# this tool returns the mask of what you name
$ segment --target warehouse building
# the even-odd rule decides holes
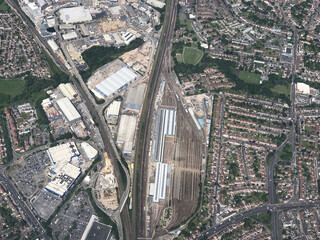
[[[122,145],[122,150],[124,154],[130,154],[132,153],[134,137],[135,130],[136,126],[137,118],[136,116],[122,115],[121,118],[119,128],[118,130],[117,141],[118,144]]]
[[[71,83],[63,83],[59,85],[59,89],[63,95],[69,99],[71,101],[73,101],[78,94],[77,93],[73,87]]]
[[[166,185],[167,181],[168,165],[163,163],[157,163],[155,180],[155,184],[151,186],[154,186],[154,189],[150,191],[150,196],[152,192],[153,194],[153,202],[158,204],[159,200],[164,200],[166,195]]]
[[[119,114],[120,109],[121,105],[121,101],[114,101],[108,106],[107,111],[107,117],[116,116],[116,118]]]
[[[80,175],[81,173],[81,169],[69,163],[67,163],[59,173],[55,176],[51,182],[49,182],[45,188],[46,190],[55,194],[59,196],[59,197],[63,197],[65,194],[71,187]]]
[[[110,240],[111,238],[111,233],[112,227],[110,226],[99,222],[99,218],[97,216],[93,215],[92,215],[80,240]]]
[[[47,42],[48,44],[54,52],[58,51],[59,49],[59,47],[55,41],[51,39],[50,38]]]
[[[65,23],[67,24],[80,22],[91,21],[92,19],[92,17],[89,10],[84,8],[83,6],[80,6],[78,7],[64,8],[60,10],[59,11],[60,15],[60,19]]]
[[[296,84],[296,92],[299,93],[310,95],[310,86],[304,83],[299,82],[297,83]]]
[[[69,142],[67,143],[58,145],[54,147],[48,148],[47,153],[51,161],[52,165],[50,169],[51,174],[55,175],[56,173],[60,172],[64,165],[65,165],[70,162],[73,158],[76,158],[80,156],[80,153],[75,143],[73,142]]]
[[[60,110],[63,114],[67,120],[70,124],[74,123],[80,120],[81,120],[81,116],[69,99],[66,97],[56,101],[56,102]]]
[[[80,153],[75,143],[73,142],[70,142],[63,144],[52,147],[47,150],[47,153],[52,163],[52,166],[50,166],[50,173],[52,177],[52,181],[49,182],[45,188],[46,190],[51,192],[59,196],[59,197],[63,197],[66,192],[70,189],[81,173],[81,169],[71,163],[74,159],[79,159]]]
[[[124,42],[126,45],[131,44],[129,43],[136,39],[135,35],[134,35],[130,32],[125,32],[122,36],[123,40],[124,38]]]
[[[88,143],[86,142],[82,142],[81,144],[81,148],[83,152],[85,157],[89,160],[91,161],[96,159],[98,155],[98,151]]]
[[[102,95],[105,97],[109,97],[111,96],[118,91],[126,87],[131,82],[136,80],[137,75],[126,67],[123,67],[123,68],[104,80],[96,86],[96,91],[97,91]]]
[[[162,161],[163,157],[163,153],[165,138],[167,136],[174,136],[175,134],[176,118],[176,110],[174,109],[166,109],[162,108],[159,112],[156,124],[156,128],[154,140],[153,153],[153,161],[163,162]]]
[[[140,111],[140,109],[143,103],[145,90],[146,88],[146,84],[142,83],[134,87],[132,87],[128,90],[128,94],[126,100],[126,109],[129,110],[136,111]]]
[[[76,32],[74,31],[72,31],[65,34],[62,34],[63,39],[66,40],[76,39],[78,36]]]

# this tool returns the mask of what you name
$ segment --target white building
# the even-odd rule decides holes
[[[297,82],[299,83],[296,84],[296,92],[304,94],[310,95],[310,86],[304,83]]]
[[[69,123],[74,123],[80,120],[81,120],[81,116],[69,99],[66,97],[56,101],[56,102],[59,108]]]
[[[63,39],[66,40],[76,39],[78,36],[76,32],[74,31],[72,31],[65,34],[62,34]]]
[[[123,40],[124,38],[124,42],[126,45],[131,44],[129,43],[136,39],[135,35],[134,35],[130,32],[125,32],[122,36]]]
[[[68,190],[70,189],[73,184],[77,179],[81,173],[81,169],[69,163],[67,163],[59,173],[55,176],[51,182],[49,182],[45,188],[46,190],[51,192],[61,197],[63,197]]]
[[[121,101],[114,101],[108,106],[107,111],[107,117],[116,116],[120,115],[119,114],[121,103]]]
[[[88,160],[94,160],[96,159],[98,155],[98,151],[88,143],[86,142],[82,142],[81,145],[81,149],[82,149],[84,154]]]
[[[61,91],[63,95],[69,99],[70,101],[74,100],[77,95],[77,93],[74,89],[71,83],[63,83],[58,86],[60,91]]]
[[[175,134],[176,120],[176,110],[174,109],[160,109],[156,125],[156,133],[157,131],[156,137],[154,141],[153,160],[154,161],[162,162],[163,158],[163,154],[165,138],[167,136],[174,136]]]
[[[52,177],[53,177],[52,181],[48,183],[45,189],[61,197],[67,192],[79,176],[81,173],[81,169],[70,163],[75,159],[79,159],[80,153],[75,143],[73,142],[69,142],[64,144],[63,144],[52,147],[47,150],[47,153],[50,159],[52,164],[50,167],[50,172]]]
[[[153,193],[153,202],[158,203],[160,199],[163,200],[164,200],[166,195],[166,191],[167,173],[168,165],[163,163],[157,163],[155,180],[154,189],[151,190],[150,193]]]
[[[59,47],[54,40],[51,39],[47,41],[49,46],[51,47],[54,52],[59,50]]]
[[[75,23],[80,22],[91,21],[92,19],[92,17],[89,10],[84,8],[85,7],[81,6],[79,7],[64,8],[60,10],[59,11],[60,15],[60,19],[65,23],[69,24],[70,23]]]
[[[134,133],[135,133],[137,119],[136,116],[122,115],[121,118],[119,127],[118,132],[117,139],[117,143],[122,145],[123,147],[123,153],[130,154],[132,153],[134,137]]]
[[[126,67],[124,67],[118,71],[98,84],[97,86],[96,84],[96,91],[105,97],[109,97],[111,96],[119,90],[127,86],[131,82],[136,80],[137,76],[137,75]]]

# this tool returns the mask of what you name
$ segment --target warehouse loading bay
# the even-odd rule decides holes
[[[160,87],[159,93],[156,102],[153,126],[152,139],[150,146],[151,151],[150,155],[148,174],[148,194],[146,207],[147,215],[147,229],[148,237],[155,237],[175,226],[179,226],[184,220],[188,219],[195,210],[198,204],[200,176],[200,167],[204,148],[202,144],[201,133],[190,116],[176,97],[176,94],[163,82]]]

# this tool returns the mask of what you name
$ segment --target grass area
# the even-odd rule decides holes
[[[0,12],[9,12],[10,11],[10,7],[8,5],[5,0],[0,0]]]
[[[177,52],[176,57],[178,62],[182,63],[183,62],[182,58],[182,54],[178,53]]]
[[[203,52],[201,50],[191,47],[184,47],[182,56],[183,58],[183,62],[187,64],[191,64],[196,65],[200,61],[203,56]]]
[[[25,81],[21,79],[11,79],[3,80],[5,79],[0,79],[0,93],[7,95],[9,95],[12,97],[14,97],[22,93],[24,89],[25,85]]]
[[[240,79],[249,84],[258,84],[260,83],[260,79],[261,75],[259,74],[243,71],[239,71],[238,75],[239,79]]]
[[[281,94],[289,95],[290,93],[290,89],[289,85],[285,86],[287,85],[283,85],[277,84],[279,85],[275,85],[272,89],[271,87],[271,91]]]

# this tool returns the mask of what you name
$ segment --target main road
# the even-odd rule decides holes
[[[164,25],[163,25],[160,39],[152,70],[147,93],[142,112],[141,119],[139,126],[139,132],[137,138],[136,145],[135,168],[134,173],[132,211],[132,228],[134,239],[141,237],[142,238],[146,237],[146,213],[145,211],[148,169],[148,161],[152,122],[153,120],[153,114],[155,101],[160,84],[160,76],[162,71],[162,67],[166,53],[168,50],[172,40],[174,31],[177,13],[177,0],[168,0],[167,3]]]
[[[309,209],[315,207],[320,207],[320,201],[309,202],[303,201],[300,201],[296,202],[288,203],[276,204],[272,204],[260,206],[258,207],[241,212],[241,213],[231,217],[220,224],[213,227],[203,232],[199,235],[197,239],[203,239],[212,237],[214,235],[218,234],[223,231],[230,227],[232,225],[243,221],[247,218],[251,216],[270,211],[271,212],[287,211],[295,209]]]

